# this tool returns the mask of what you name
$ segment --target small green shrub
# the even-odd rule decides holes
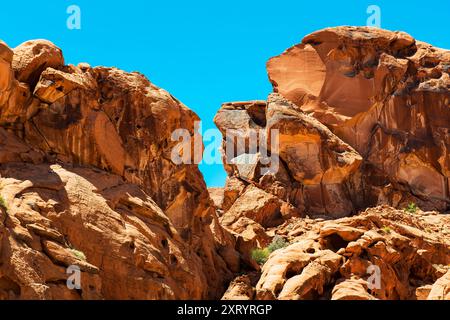
[[[284,238],[277,236],[275,236],[271,243],[267,248],[271,254],[273,252],[276,250],[284,248],[289,244]]]
[[[268,248],[261,249],[257,248],[257,249],[252,250],[251,256],[252,254],[252,259],[256,261],[259,265],[263,265],[267,260],[270,254]]]
[[[2,198],[4,197],[0,195],[0,207],[4,209],[7,213],[8,209],[8,207],[6,202],[4,198]]]
[[[69,249],[72,254],[77,258],[80,260],[84,261],[88,260],[87,259],[84,253],[78,250],[74,249]]]
[[[390,234],[392,230],[389,226],[386,226],[382,228],[382,231],[387,234]]]
[[[276,250],[284,248],[290,244],[283,238],[278,236],[275,236],[270,245],[265,248],[261,249],[257,248],[257,249],[252,250],[252,259],[256,261],[259,265],[263,265],[267,260],[270,254]]]
[[[411,203],[403,210],[411,214],[415,214],[419,208],[418,207],[415,203]]]

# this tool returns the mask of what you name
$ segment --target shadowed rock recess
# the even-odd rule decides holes
[[[128,73],[114,68],[65,65],[62,51],[47,40],[31,40],[12,50],[0,40],[0,299],[311,299],[450,299],[450,216],[444,213],[450,210],[450,52],[416,40],[404,33],[361,27],[340,27],[317,31],[266,64],[274,91],[267,100],[225,103],[214,118],[222,133],[237,129],[247,143],[254,129],[261,131],[270,155],[279,159],[278,171],[265,171],[261,153],[248,147],[223,162],[228,175],[225,187],[208,190],[196,164],[175,165],[170,158],[177,142],[170,139],[174,129],[187,129],[194,137],[197,115],[164,90],[155,86],[139,73]],[[81,289],[71,290],[67,285],[67,267],[75,265],[81,270]],[[255,249],[267,247],[265,260],[255,261]],[[278,148],[271,151],[271,133],[278,130]],[[374,265],[380,276],[375,287],[372,282]]]

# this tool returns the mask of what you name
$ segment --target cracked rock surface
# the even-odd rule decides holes
[[[65,65],[61,50],[46,40],[31,40],[12,50],[0,42],[0,192],[5,205],[2,209],[2,223],[0,227],[0,298],[31,299],[81,298],[86,299],[186,299],[219,298],[239,265],[239,256],[234,250],[234,238],[220,226],[203,178],[196,165],[175,165],[171,160],[171,151],[177,142],[170,139],[174,129],[186,129],[194,137],[194,122],[198,120],[197,115],[164,90],[155,86],[139,73],[129,73],[113,68]],[[65,268],[73,264],[78,265],[83,273],[81,291],[67,290]]]

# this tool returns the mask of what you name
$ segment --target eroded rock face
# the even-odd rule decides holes
[[[12,66],[15,74],[15,77],[18,81],[27,83],[34,87],[38,81],[42,72],[49,67],[58,68],[64,66],[64,58],[61,50],[48,40],[32,40],[23,43],[14,49],[14,57],[12,62]]]
[[[104,67],[92,68],[86,64],[65,66],[61,50],[48,41],[34,40],[27,42],[12,50],[0,42],[0,155],[1,175],[6,184],[25,184],[22,191],[5,194],[11,211],[6,221],[11,221],[2,228],[3,258],[9,260],[24,251],[46,262],[48,269],[42,274],[32,278],[22,279],[28,271],[5,267],[0,273],[8,287],[20,288],[17,298],[46,297],[69,294],[59,285],[61,276],[55,278],[58,294],[47,290],[46,285],[59,265],[65,266],[74,259],[67,251],[71,244],[87,251],[88,262],[96,271],[93,295],[82,293],[81,298],[103,297],[110,298],[195,298],[220,297],[232,275],[231,271],[239,268],[239,257],[234,250],[234,239],[219,225],[214,207],[201,174],[196,165],[176,165],[171,160],[172,149],[178,142],[170,139],[174,129],[187,129],[194,137],[194,122],[199,119],[194,113],[166,91],[153,85],[142,75]],[[95,186],[79,184],[86,193],[83,197],[70,184],[89,178],[84,173],[75,173],[68,169],[61,169],[47,185],[55,194],[48,195],[33,183],[29,184],[25,175],[16,178],[17,172],[7,167],[14,162],[36,164],[35,171],[28,167],[29,176],[45,180],[53,164],[95,168],[99,175],[91,181]],[[35,212],[31,221],[15,219],[16,201],[22,200],[27,188],[41,196],[39,202],[50,202],[47,206],[57,206],[55,216]],[[45,221],[45,227],[60,234],[64,239],[56,243],[47,236],[36,237],[40,219]],[[135,279],[136,283],[126,289],[115,283],[117,277]],[[29,242],[19,242],[11,233],[14,228],[21,230]],[[92,214],[79,213],[86,202],[92,197]],[[26,286],[32,282],[42,287],[23,295]],[[120,182],[99,186],[95,180],[101,181],[112,175],[112,180]],[[117,252],[106,261],[101,252]],[[82,240],[83,236],[93,240],[89,248]],[[114,194],[112,201],[107,195],[120,191],[124,195]],[[106,219],[95,218],[95,210]],[[128,196],[134,199],[127,201],[119,198]],[[66,197],[51,201],[57,195]],[[131,197],[130,190],[140,195]],[[103,238],[97,233],[104,232]],[[29,224],[38,226],[33,229]]]
[[[128,183],[118,176],[95,170],[84,168],[63,167],[59,165],[2,164],[0,170],[1,194],[8,206],[2,209],[1,236],[0,298],[7,299],[197,299],[207,296],[208,284],[202,269],[202,261],[180,236],[169,219],[151,198],[137,185]],[[66,284],[67,278],[66,268],[76,264],[81,270],[81,290],[69,290]]]
[[[225,137],[230,131],[242,140],[223,145],[225,166],[228,176],[225,187],[208,190],[196,165],[175,165],[170,158],[177,142],[170,137],[174,129],[186,129],[192,137],[199,138],[194,130],[195,114],[166,91],[153,85],[142,75],[113,68],[65,65],[61,50],[47,40],[28,41],[13,50],[0,41],[0,299],[202,299],[206,298],[303,300],[308,299],[449,299],[450,229],[448,216],[415,208],[405,211],[386,206],[366,209],[374,205],[387,204],[402,208],[412,201],[425,210],[449,210],[449,52],[414,40],[406,34],[371,29],[346,27],[322,30],[305,38],[301,44],[270,60],[267,67],[275,92],[265,101],[224,103],[214,120]],[[290,245],[272,252],[262,267],[251,256],[254,248],[264,248],[280,237]],[[74,265],[80,269],[82,290],[68,289],[66,268]],[[379,286],[371,281],[375,266],[380,271]],[[258,149],[251,148],[250,141],[257,141]]]
[[[221,224],[237,238],[236,246],[248,267],[257,269],[249,257],[252,247],[264,248],[277,235],[291,241],[290,247],[274,251],[262,268],[260,280],[255,286],[255,299],[365,299],[445,299],[448,285],[446,272],[449,258],[448,218],[436,213],[421,213],[416,216],[389,207],[367,208],[385,204],[403,209],[412,202],[424,210],[436,210],[444,212],[450,208],[449,178],[450,82],[449,78],[450,52],[417,41],[405,33],[368,28],[338,27],[316,32],[306,37],[302,43],[269,60],[267,68],[274,90],[266,102],[256,101],[225,103],[214,118],[224,137],[230,132],[238,131],[245,147],[238,149],[240,143],[224,139],[222,146],[228,177],[223,193]],[[373,289],[368,281],[368,267],[377,266],[382,274],[381,287]],[[230,286],[227,298],[233,292],[251,292],[246,282],[239,278]],[[277,170],[264,171],[264,154],[280,158]],[[248,145],[255,130],[265,132],[255,140],[267,149],[254,150]],[[274,131],[278,132],[276,147],[272,144]],[[350,218],[342,218],[366,210],[364,214]],[[230,157],[230,149],[240,151]]]
[[[450,166],[449,144],[450,116],[450,52],[418,41],[403,32],[393,32],[371,28],[339,27],[318,31],[304,38],[302,43],[289,49],[279,56],[272,58],[267,64],[267,70],[275,91],[292,101],[303,111],[310,114],[330,128],[332,132],[356,150],[363,157],[361,189],[365,192],[357,202],[364,207],[385,203],[401,207],[410,202],[415,202],[423,208],[444,211],[450,208],[449,170]]]
[[[427,299],[430,300],[450,300],[450,269],[446,274],[437,280],[430,289],[429,295],[428,295]]]
[[[361,164],[362,158],[355,150],[332,133],[328,128],[312,117],[296,109],[294,105],[277,94],[273,94],[268,98],[267,123],[267,131],[279,130],[279,156],[282,162],[286,164],[286,168],[295,182],[302,186],[302,203],[306,211],[315,214],[322,214],[335,217],[344,216],[351,212],[356,212],[352,202],[352,193],[350,184],[352,179],[358,171]],[[300,204],[297,199],[296,205]]]
[[[358,196],[355,185],[359,178],[359,169],[363,158],[350,146],[344,142],[316,119],[303,112],[295,105],[278,94],[271,94],[266,104],[251,102],[247,103],[225,104],[215,117],[215,122],[226,138],[229,130],[240,130],[242,140],[247,149],[242,148],[243,154],[231,156],[227,151],[229,147],[239,151],[237,139],[233,145],[224,139],[224,160],[229,161],[225,168],[229,175],[223,193],[221,224],[228,230],[237,236],[238,249],[244,257],[248,257],[251,248],[263,246],[272,238],[270,230],[275,228],[290,218],[307,214],[341,217],[357,211],[357,206],[353,203]],[[271,149],[272,142],[263,143],[270,150],[261,153],[270,154],[271,159],[278,162],[275,170],[265,170],[260,150],[256,153],[252,153],[248,146],[249,137],[254,133],[263,132],[256,141],[273,139],[272,133],[276,131],[276,150]],[[258,114],[249,110],[258,106]],[[239,122],[232,121],[240,118]]]
[[[281,299],[294,300],[317,299],[352,300],[397,299],[419,299],[421,290],[427,292],[428,299],[448,299],[448,265],[450,261],[450,231],[448,227],[450,217],[436,212],[423,212],[409,213],[385,206],[369,209],[357,216],[326,221],[311,219],[293,218],[276,230],[292,243],[288,247],[274,251],[262,268],[261,275],[255,287],[257,299]],[[375,268],[379,270],[379,283],[373,276],[378,272]],[[246,286],[246,292],[252,292]]]
[[[222,300],[254,300],[254,288],[252,285],[252,280],[250,276],[244,275],[245,276],[240,276],[235,279],[231,282],[229,287],[222,298]]]

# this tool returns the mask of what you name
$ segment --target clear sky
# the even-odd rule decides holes
[[[305,35],[322,28],[343,25],[365,25],[368,17],[366,10],[369,5],[378,5],[381,10],[381,27],[390,30],[402,30],[421,40],[442,48],[450,48],[450,0],[418,1],[387,0],[305,1],[262,0],[254,1],[237,0],[180,1],[152,0],[142,1],[61,0],[29,1],[2,1],[0,15],[0,37],[12,48],[29,39],[44,38],[52,41],[62,49],[67,63],[87,62],[93,66],[101,65],[117,67],[129,71],[138,71],[144,74],[155,84],[167,90],[192,109],[201,117],[204,129],[214,127],[212,120],[221,103],[228,101],[265,99],[271,90],[264,65],[268,59],[300,41]],[[221,165],[200,165],[208,186],[220,186],[224,184],[226,175]],[[67,9],[72,4],[81,8],[81,30],[70,30],[66,27]]]

